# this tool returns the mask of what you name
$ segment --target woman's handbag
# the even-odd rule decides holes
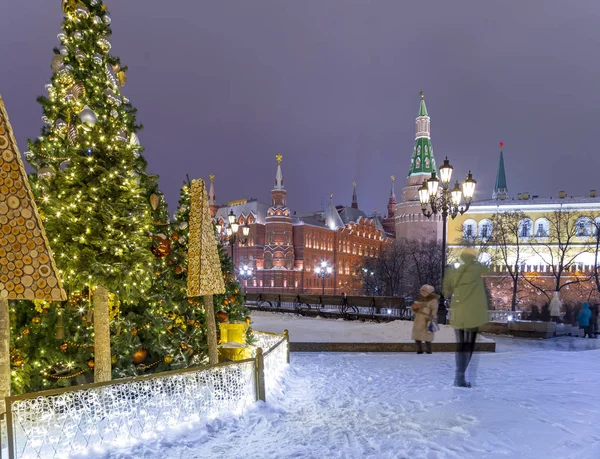
[[[438,324],[434,319],[430,319],[428,326],[428,331],[434,333],[438,331],[439,331],[440,328]]]

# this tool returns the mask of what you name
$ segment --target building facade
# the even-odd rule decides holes
[[[547,303],[555,290],[559,288],[561,298],[575,307],[583,301],[600,302],[600,297],[594,277],[599,258],[600,200],[595,190],[591,190],[588,196],[580,197],[569,196],[562,190],[553,197],[545,198],[527,193],[520,193],[511,197],[508,189],[503,148],[505,143],[501,142],[495,185],[489,199],[473,202],[467,212],[448,221],[449,262],[457,261],[459,252],[468,245],[479,247],[481,251],[480,260],[490,265],[490,273],[486,280],[495,309],[508,309],[511,305],[513,283],[508,271],[518,269],[521,279],[518,284],[518,308],[526,309],[534,305],[541,306]],[[417,188],[433,174],[437,172],[431,139],[430,119],[422,92],[416,124],[416,135],[408,174],[400,201],[395,207],[395,225],[397,238],[441,240],[442,222],[437,215],[429,219],[423,216]],[[495,256],[500,250],[494,237],[494,214],[522,212],[522,219],[518,222],[516,240],[508,240],[502,257]]]
[[[219,206],[216,201],[214,176],[210,176],[209,204],[214,219],[221,231],[220,236],[230,254],[238,271],[245,266],[253,270],[250,278],[240,280],[247,291],[293,292],[315,294],[360,293],[361,285],[356,282],[355,270],[363,258],[379,256],[383,247],[393,239],[393,233],[387,233],[384,227],[394,230],[394,215],[390,214],[395,197],[393,182],[388,205],[388,215],[382,219],[376,215],[368,216],[359,208],[356,187],[354,183],[351,206],[335,206],[332,195],[324,210],[302,215],[291,212],[287,205],[287,192],[285,188],[282,167],[282,157],[278,155],[274,187],[271,191],[271,200],[269,204],[262,203],[255,199],[244,199]],[[235,217],[235,222],[240,226],[235,241],[226,234],[231,212]],[[332,270],[324,278],[315,273],[315,268],[321,267],[323,263]],[[244,237],[242,229],[246,225],[249,236]]]

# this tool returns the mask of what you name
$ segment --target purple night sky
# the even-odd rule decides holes
[[[394,0],[225,0],[221,1],[105,0],[113,19],[113,52],[130,68],[124,93],[140,111],[138,119],[146,128],[139,134],[151,171],[161,174],[161,187],[174,211],[180,186],[187,172],[193,178],[215,174],[218,202],[253,196],[267,202],[276,171],[275,154],[281,151],[289,206],[298,211],[317,210],[332,192],[336,203],[350,204],[353,180],[358,182],[359,206],[367,212],[386,210],[390,175],[395,174],[398,193],[409,169],[420,90],[424,90],[432,125],[432,140],[438,165],[447,154],[461,180],[471,167],[478,182],[478,198],[489,197],[494,183],[500,140],[504,141],[508,185],[512,197],[522,191],[555,197],[560,188],[578,196],[600,186],[597,179],[599,161],[595,139],[600,121],[600,26],[600,3],[596,0],[514,0],[499,2],[448,0],[409,2]],[[39,135],[41,108],[35,101],[51,75],[50,63],[62,17],[60,0],[3,1],[0,17],[1,66],[0,87],[22,152],[26,151],[26,139]]]

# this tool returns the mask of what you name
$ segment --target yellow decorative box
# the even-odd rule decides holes
[[[246,344],[246,339],[247,323],[224,323],[220,324],[220,344],[233,343]]]
[[[219,358],[220,361],[229,360],[242,360],[252,358],[252,348],[236,343],[230,343],[218,346]]]

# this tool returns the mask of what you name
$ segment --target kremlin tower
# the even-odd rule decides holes
[[[274,188],[271,192],[271,205],[267,212],[266,218],[265,231],[266,239],[264,249],[264,269],[283,269],[292,270],[294,267],[293,228],[292,218],[286,202],[287,193],[284,187],[283,175],[281,166],[282,156],[277,154],[276,158],[278,163]]]
[[[416,134],[410,167],[405,186],[402,191],[401,201],[396,207],[396,238],[403,238],[411,240],[418,239],[439,239],[441,235],[441,220],[439,216],[435,215],[428,219],[422,213],[418,193],[418,189],[424,181],[430,178],[432,172],[437,172],[430,134],[430,120],[425,103],[423,91],[421,94],[420,108],[416,120]]]

